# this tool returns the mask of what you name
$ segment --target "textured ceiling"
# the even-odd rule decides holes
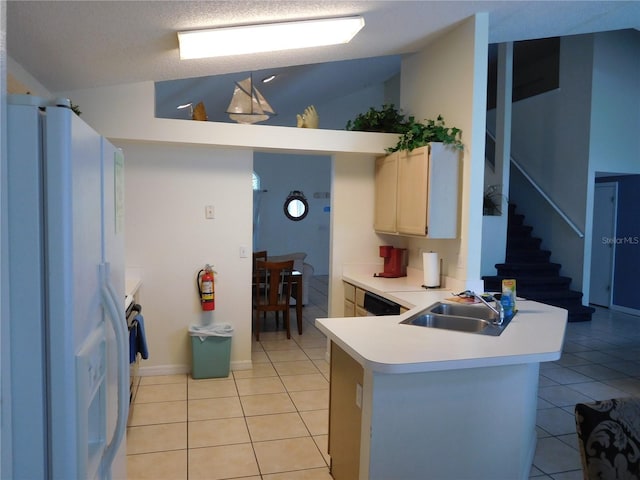
[[[301,69],[328,62],[407,54],[418,50],[443,31],[477,12],[488,12],[490,21],[490,42],[494,43],[631,28],[640,29],[640,2],[596,1],[315,1],[283,1],[277,0],[241,1],[7,1],[7,54],[52,93],[95,87],[145,81],[163,81],[289,67],[302,76]],[[366,26],[348,45],[211,59],[180,61],[176,31],[282,20],[294,20],[358,14],[365,18]],[[328,73],[326,65],[318,81],[326,82],[327,77],[338,90],[349,77],[352,82],[374,81],[373,73],[361,63],[342,62],[335,65],[353,67]],[[310,75],[306,75],[307,87],[316,91],[323,86],[309,81]],[[388,70],[372,66],[381,76],[388,75]]]
[[[640,29],[640,2],[590,1],[583,2],[557,1],[532,2],[526,1],[473,2],[443,1],[235,1],[9,1],[7,5],[7,42],[9,55],[52,92],[143,81],[167,80],[288,66],[407,53],[415,51],[444,29],[477,12],[490,12],[490,43],[627,28]],[[303,19],[356,14],[365,17],[366,26],[350,44],[268,54],[246,55],[220,59],[179,61],[176,31],[200,28],[281,20]]]

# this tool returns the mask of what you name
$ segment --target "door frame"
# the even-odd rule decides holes
[[[596,222],[595,214],[597,197],[595,192],[598,187],[612,187],[614,191],[613,194],[613,204],[611,210],[613,231],[611,233],[611,239],[612,244],[611,253],[611,267],[609,273],[609,282],[610,286],[607,305],[600,305],[609,308],[612,306],[613,299],[615,271],[616,249],[616,244],[615,240],[617,233],[617,224],[618,194],[618,182],[614,181],[608,181],[606,182],[596,182],[594,188],[594,203],[593,214],[594,212],[593,224],[597,223]],[[590,261],[593,265],[595,254],[592,241],[591,257]],[[591,286],[591,281],[590,279],[589,302],[591,305],[591,295],[592,291]],[[591,268],[591,272],[593,275],[593,268]]]

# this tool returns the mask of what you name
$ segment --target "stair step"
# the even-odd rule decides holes
[[[508,238],[521,237],[530,237],[533,230],[533,227],[526,225],[508,225],[507,230],[507,234]]]
[[[524,215],[513,213],[515,214],[509,214],[508,221],[508,226],[522,226],[525,218]]]
[[[509,248],[506,253],[506,263],[525,263],[546,262],[550,259],[551,252],[547,250],[541,250],[519,249]]]
[[[508,251],[510,248],[523,249],[530,249],[539,250],[542,242],[542,239],[535,237],[507,237],[506,247]]]
[[[573,322],[590,321],[592,315],[595,311],[594,307],[589,307],[581,305],[582,304],[567,307],[562,305],[558,305],[554,303],[546,302],[540,302],[544,303],[561,308],[567,309],[567,318],[568,322]]]
[[[556,263],[544,262],[527,263],[523,262],[509,262],[501,264],[495,264],[499,276],[510,276],[514,277],[523,276],[543,276],[556,275],[560,272],[561,265]]]
[[[554,301],[559,301],[563,300],[575,302],[581,302],[583,295],[581,292],[570,290],[547,290],[549,291],[540,290],[538,291],[533,291],[528,295],[521,294],[518,290],[517,293],[525,298],[536,301],[539,301],[543,303],[550,303]]]
[[[596,310],[592,307],[582,306],[582,304],[578,309],[574,310],[570,310],[568,313],[568,322],[574,322],[591,321],[592,315]]]
[[[541,249],[542,239],[532,236],[533,227],[525,224],[525,216],[517,213],[515,204],[509,202],[505,263],[495,265],[498,275],[483,277],[486,291],[501,291],[503,278],[516,278],[516,288],[518,296],[566,309],[569,322],[589,321],[595,309],[582,305],[582,293],[570,289],[571,278],[558,275],[562,265],[550,262],[551,251]]]
[[[516,279],[516,288],[517,294],[524,296],[524,291],[556,290],[555,289],[568,288],[571,282],[571,278],[562,276],[518,276]],[[483,277],[485,284],[485,290],[490,291],[501,291],[502,280],[514,277],[510,277],[497,275],[495,276],[487,276]]]

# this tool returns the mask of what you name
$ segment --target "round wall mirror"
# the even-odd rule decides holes
[[[285,200],[284,207],[284,212],[287,217],[288,218],[293,221],[299,221],[305,218],[308,213],[309,206],[304,194],[300,191],[292,191]]]

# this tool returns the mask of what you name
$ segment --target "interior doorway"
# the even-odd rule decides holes
[[[595,183],[594,195],[591,264],[590,289],[589,303],[606,307],[611,306],[613,285],[615,258],[617,202],[617,182]]]
[[[313,275],[327,275],[329,268],[330,232],[331,171],[332,161],[331,156],[265,152],[254,152],[254,179],[253,246],[254,250],[266,250],[269,256],[277,256],[301,252],[307,255],[303,261],[313,267]],[[297,196],[304,197],[307,207],[304,217],[292,219],[285,206],[288,199],[295,191]]]

